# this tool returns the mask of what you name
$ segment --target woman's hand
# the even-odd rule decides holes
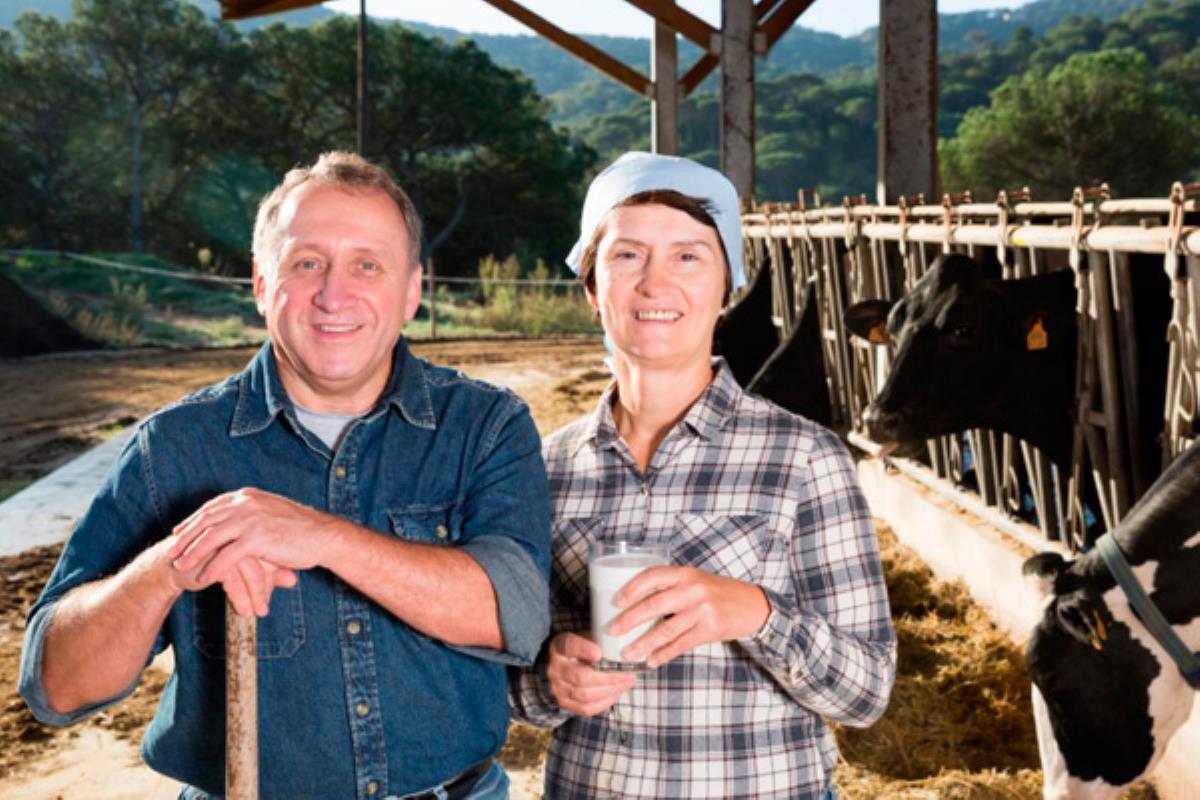
[[[593,716],[608,709],[636,683],[636,676],[630,673],[598,670],[593,666],[602,656],[600,646],[584,636],[574,633],[563,633],[554,637],[550,643],[547,673],[554,696],[560,708],[578,716]]]
[[[670,566],[645,570],[628,583],[614,598],[615,605],[625,609],[609,626],[609,632],[619,635],[645,622],[666,617],[623,651],[622,658],[631,661],[645,660],[650,668],[655,668],[703,644],[727,641],[752,635],[762,627],[770,612],[770,605],[763,591],[756,585],[709,573],[693,567]]]

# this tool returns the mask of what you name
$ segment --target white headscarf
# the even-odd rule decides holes
[[[731,289],[735,291],[745,284],[741,231],[740,208],[736,191],[731,182],[719,172],[689,159],[641,152],[630,152],[623,155],[596,176],[589,187],[581,216],[580,237],[565,260],[573,273],[579,274],[583,252],[590,243],[598,227],[609,212],[627,198],[650,190],[672,190],[705,202],[716,225],[730,271]]]

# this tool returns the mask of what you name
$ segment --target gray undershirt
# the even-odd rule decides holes
[[[319,438],[331,451],[335,451],[344,433],[351,423],[364,415],[360,414],[337,414],[318,412],[303,408],[298,404],[294,406],[297,420],[301,425]]]

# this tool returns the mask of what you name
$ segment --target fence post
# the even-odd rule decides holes
[[[437,308],[436,289],[435,266],[433,256],[427,258],[428,266],[429,299],[430,319],[430,339],[437,339]]]

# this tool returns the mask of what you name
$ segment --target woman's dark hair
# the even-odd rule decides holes
[[[731,277],[728,255],[725,251],[726,244],[721,239],[720,233],[710,211],[711,206],[708,201],[666,189],[657,189],[634,194],[617,204],[614,208],[649,205],[654,204],[663,205],[682,212],[713,230],[722,246],[722,256],[725,266],[725,289],[722,301],[723,306],[728,304],[731,293]],[[580,279],[589,291],[594,294],[596,290],[595,268],[597,264],[599,244],[607,231],[607,218],[597,226],[592,239],[582,253],[580,265]]]

